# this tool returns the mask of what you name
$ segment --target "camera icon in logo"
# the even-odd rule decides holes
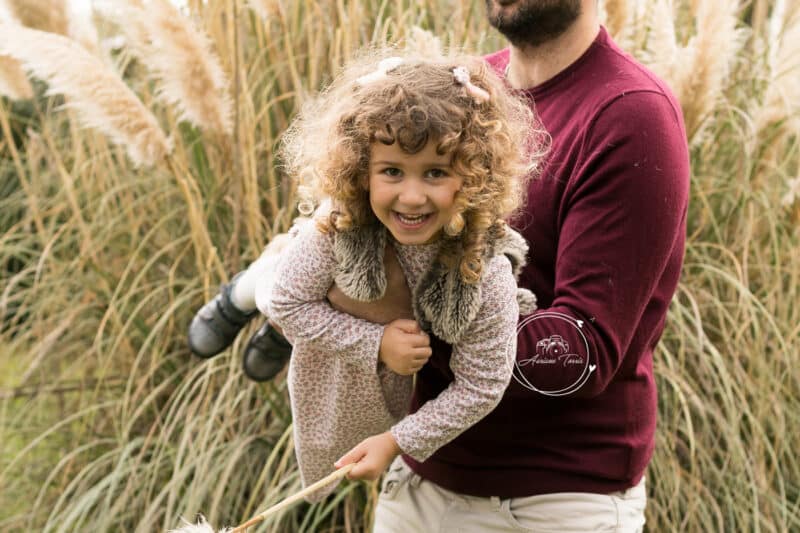
[[[539,357],[550,357],[557,358],[569,352],[569,343],[559,335],[552,335],[547,338],[539,340],[536,345],[536,352]]]

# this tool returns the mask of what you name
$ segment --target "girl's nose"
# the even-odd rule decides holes
[[[423,187],[414,180],[409,180],[403,184],[403,188],[400,192],[398,199],[403,205],[416,206],[425,204],[427,198]]]

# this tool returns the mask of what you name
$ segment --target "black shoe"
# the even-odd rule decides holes
[[[271,379],[281,371],[290,357],[292,349],[291,344],[276,330],[266,321],[250,339],[244,351],[243,360],[243,371],[251,379],[258,382],[263,382]]]
[[[188,341],[189,347],[194,354],[200,357],[209,358],[221,352],[231,345],[240,331],[252,318],[258,314],[257,310],[246,312],[242,311],[235,306],[230,298],[234,282],[222,286],[219,293],[210,301],[205,304],[194,316],[188,330]]]

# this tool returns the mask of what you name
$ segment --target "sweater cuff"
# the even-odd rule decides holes
[[[418,462],[423,462],[434,453],[435,449],[429,450],[424,447],[420,446],[419,439],[415,439],[413,433],[407,429],[407,417],[405,419],[394,425],[390,430],[402,453],[411,457]]]

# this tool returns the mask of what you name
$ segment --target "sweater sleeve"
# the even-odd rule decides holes
[[[510,261],[504,256],[495,256],[486,266],[487,271],[481,283],[481,308],[462,341],[453,346],[450,366],[455,379],[434,399],[427,402],[416,412],[407,416],[392,428],[391,432],[402,451],[419,461],[423,461],[437,450],[491,412],[500,401],[511,379],[516,343],[516,327],[519,315],[516,294],[517,285],[512,273]]]
[[[646,313],[664,313],[675,290],[675,271],[682,261],[689,178],[688,153],[682,120],[671,101],[658,91],[643,91],[620,95],[602,110],[584,139],[584,163],[576,169],[567,186],[560,209],[553,302],[549,308],[541,309],[521,322],[517,360],[525,383],[534,391],[552,396],[593,397],[605,391],[623,364],[635,365],[642,354],[628,354],[634,336],[652,335],[654,331],[642,331],[641,322]],[[664,329],[662,317],[656,328]],[[535,198],[530,207],[535,210]]]
[[[333,283],[336,264],[333,251],[333,234],[322,234],[313,220],[305,223],[299,230],[288,249],[284,252],[277,269],[269,307],[270,318],[281,327],[286,337],[296,348],[307,347],[317,352],[335,355],[367,372],[375,372],[378,367],[378,358],[383,326],[357,318],[334,309],[326,299],[327,292]]]

